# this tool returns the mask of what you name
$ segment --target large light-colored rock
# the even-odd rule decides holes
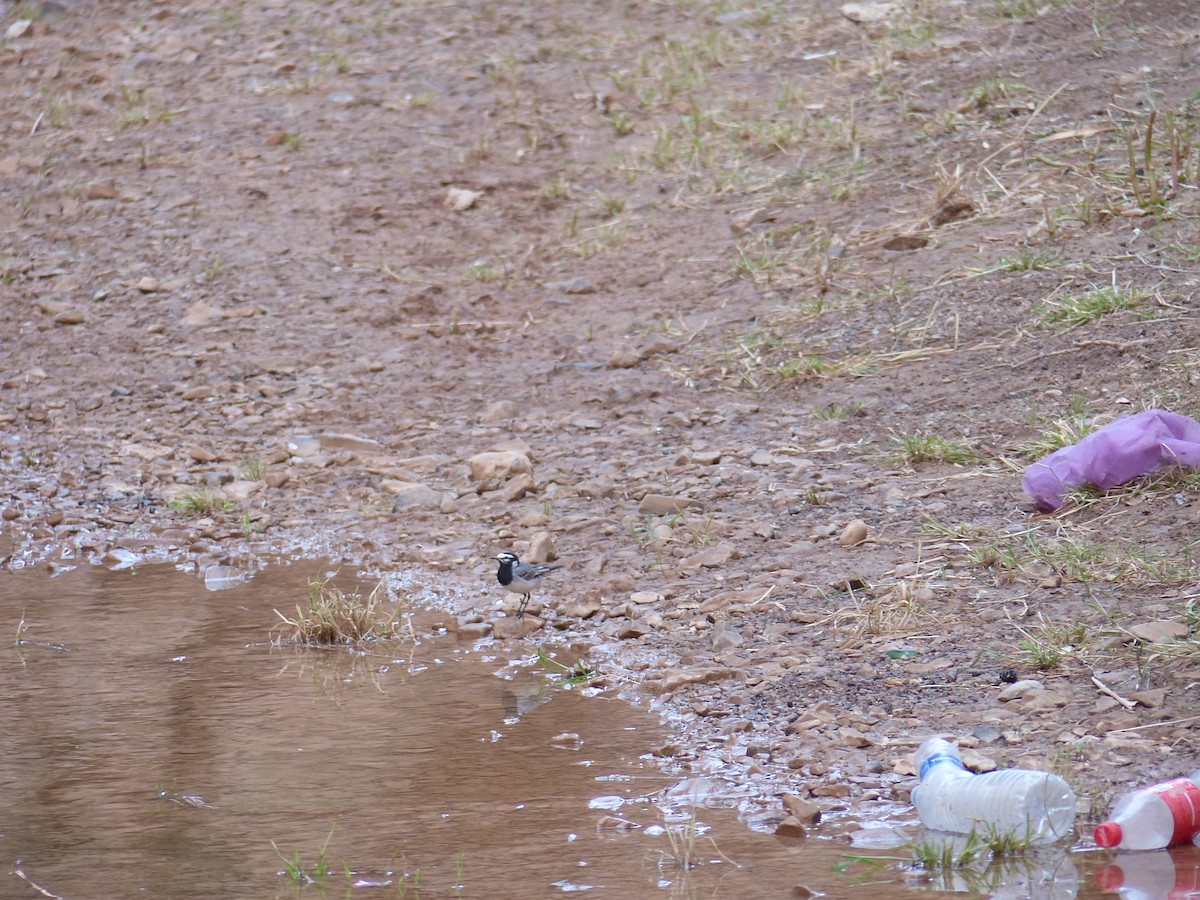
[[[601,605],[600,600],[592,596],[564,602],[558,608],[561,615],[581,619],[587,619],[599,612]]]
[[[660,602],[665,599],[664,594],[653,591],[638,591],[631,594],[629,598],[629,602],[638,605],[652,604]]]
[[[690,509],[697,509],[701,507],[701,503],[695,499],[679,496],[672,496],[657,494],[646,494],[639,503],[638,512],[644,515],[662,516],[682,513]]]
[[[525,554],[525,560],[532,563],[542,564],[552,562],[558,559],[558,554],[553,537],[549,532],[541,531],[534,535]]]
[[[199,301],[190,306],[179,323],[185,327],[196,327],[205,325],[220,319],[222,315],[222,310],[203,301]]]
[[[537,484],[531,475],[527,473],[519,473],[509,481],[501,493],[504,500],[508,502],[512,502],[523,499],[526,495],[537,492]]]
[[[128,443],[123,446],[121,451],[123,455],[132,456],[147,462],[150,462],[158,458],[170,458],[173,454],[173,448],[161,444],[149,443]]]
[[[481,418],[481,422],[488,424],[499,424],[516,418],[519,412],[519,408],[515,401],[509,400],[500,400],[490,403]]]
[[[647,683],[648,687],[660,694],[668,693],[690,684],[700,684],[713,683],[735,675],[737,670],[716,666],[708,668],[684,669],[674,669],[666,671],[658,680],[656,684],[652,682]]]
[[[469,458],[468,462],[472,480],[479,482],[506,479],[520,473],[532,474],[532,466],[527,456],[514,450],[482,452]]]
[[[776,827],[775,834],[782,837],[805,838],[807,833],[802,823],[794,817],[789,815],[779,822]]]
[[[440,509],[443,498],[443,493],[420,483],[404,482],[392,480],[386,480],[381,483],[381,487],[393,495],[392,511],[396,512],[411,508],[432,509]]]
[[[520,620],[514,616],[498,617],[492,621],[494,637],[501,640],[520,640],[542,629],[546,620],[527,612]]]
[[[860,519],[855,519],[846,525],[839,538],[840,545],[844,547],[854,547],[866,541],[869,535],[869,529],[866,523]]]
[[[1139,639],[1152,643],[1162,643],[1185,639],[1188,635],[1188,629],[1183,623],[1167,620],[1160,620],[1136,624],[1130,628],[1131,633]]]
[[[243,502],[248,499],[250,495],[260,488],[260,483],[255,481],[241,480],[236,480],[222,487],[223,494],[230,500],[236,502]]]
[[[1045,687],[1041,682],[1033,679],[1023,679],[1012,684],[1003,689],[999,695],[1000,702],[1007,702],[1018,699],[1035,690],[1041,690]]]
[[[782,804],[787,813],[803,823],[817,823],[821,816],[821,807],[813,801],[789,793],[782,796]]]
[[[696,570],[700,568],[718,568],[724,565],[737,556],[736,548],[732,545],[727,543],[722,543],[709,547],[690,557],[682,563],[682,568],[690,570]]]
[[[735,649],[744,645],[745,640],[740,631],[734,624],[728,621],[718,621],[710,633],[710,639],[714,650],[718,652],[728,649]]]

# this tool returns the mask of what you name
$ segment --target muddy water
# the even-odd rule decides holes
[[[25,622],[19,645],[6,638],[0,653],[0,862],[0,896],[149,897],[193,898],[345,895],[532,897],[580,892],[615,897],[664,896],[777,897],[802,884],[832,896],[911,897],[905,874],[893,862],[834,871],[850,849],[844,842],[787,840],[750,832],[727,810],[702,807],[694,814],[705,835],[692,848],[696,867],[684,872],[675,862],[687,846],[661,829],[691,814],[675,800],[689,788],[665,776],[647,752],[665,739],[656,721],[622,703],[564,688],[547,678],[528,647],[475,646],[433,633],[418,615],[415,642],[376,645],[367,653],[274,646],[268,640],[276,608],[288,611],[304,597],[313,568],[274,568],[231,590],[207,591],[200,579],[163,566],[120,572],[86,566],[51,578],[43,571],[0,575],[0,627],[10,636]],[[301,887],[288,879],[282,854],[314,874],[323,851],[332,870],[322,885]],[[610,815],[638,827],[611,827]]]

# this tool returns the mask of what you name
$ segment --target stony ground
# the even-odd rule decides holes
[[[235,3],[0,2],[0,270],[3,545],[9,567],[161,559],[249,568],[299,554],[326,554],[390,572],[413,567],[465,636],[554,637],[598,665],[611,688],[664,712],[677,727],[666,764],[707,777],[763,826],[819,807],[840,828],[905,809],[913,744],[935,730],[976,749],[976,765],[1030,764],[1062,771],[1099,813],[1120,786],[1196,768],[1200,667],[1194,478],[1172,473],[1040,514],[1019,487],[1022,469],[1042,454],[1123,413],[1156,406],[1196,415],[1200,257],[1200,12],[1191,0],[984,0],[978,3],[666,2],[417,5],[286,0]],[[521,623],[500,611],[490,555],[506,548],[563,564]]]

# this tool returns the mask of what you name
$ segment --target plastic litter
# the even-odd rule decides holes
[[[982,834],[994,832],[1028,838],[1035,844],[1051,843],[1069,833],[1074,820],[1076,799],[1072,790],[1062,778],[1050,773],[1021,769],[1007,769],[976,775],[965,769],[956,745],[939,738],[930,738],[920,746],[913,757],[921,783],[913,790],[912,801],[924,825],[935,830],[964,833],[974,830]]]
[[[1086,484],[1106,490],[1164,466],[1177,465],[1190,468],[1200,465],[1200,423],[1190,417],[1162,410],[1150,410],[1117,419],[1085,437],[1076,444],[1061,448],[1029,467],[1022,480],[1023,488],[1043,510],[1055,510],[1063,504],[1067,491]]]
[[[204,570],[204,580],[205,588],[210,591],[224,590],[238,587],[250,580],[251,575],[235,567],[229,566],[211,565]]]
[[[1121,797],[1113,808],[1109,820],[1099,824],[1094,830],[1094,840],[1101,847],[1116,847],[1129,850],[1155,850],[1186,843],[1200,836],[1200,769],[1189,776],[1138,789]]]
[[[1188,848],[1180,850],[1154,853],[1118,853],[1113,862],[1095,869],[1094,880],[1097,888],[1107,894],[1113,894],[1125,900],[1177,900],[1200,897],[1200,850]]]

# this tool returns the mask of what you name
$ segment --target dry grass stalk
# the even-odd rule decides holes
[[[850,591],[853,605],[840,608],[829,617],[835,628],[842,627],[848,628],[844,646],[851,647],[860,645],[868,637],[905,632],[914,628],[918,620],[926,616],[926,612],[917,601],[918,593],[923,593],[909,578],[898,582],[886,590],[874,595],[860,595]]]

